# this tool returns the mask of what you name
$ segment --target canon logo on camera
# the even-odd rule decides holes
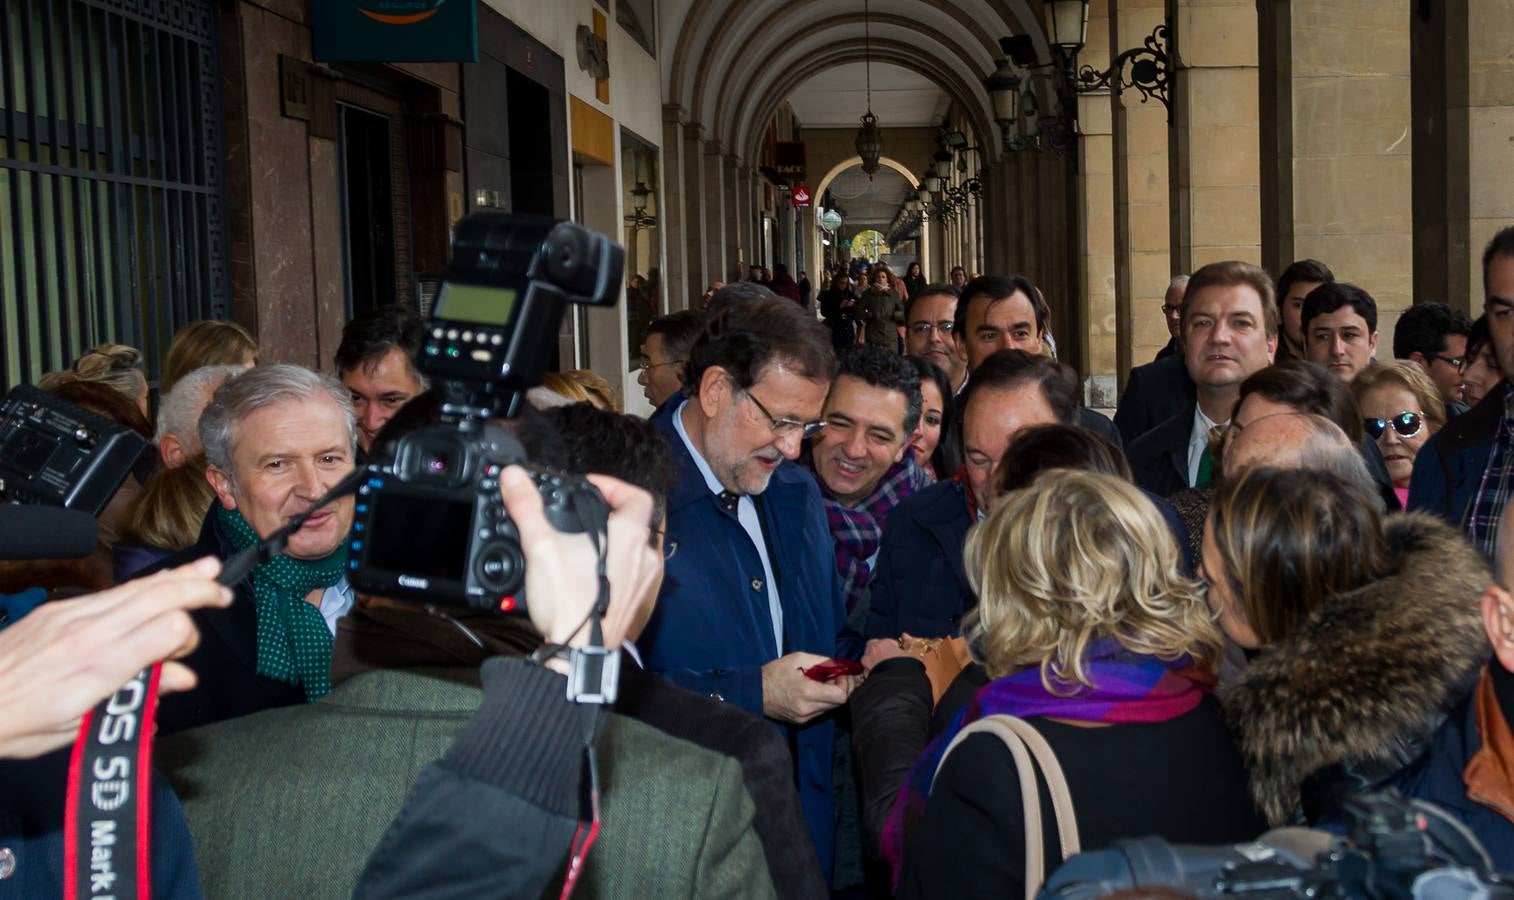
[[[424,590],[429,588],[429,579],[406,575],[400,575],[397,580],[398,584],[401,586],[413,589]]]

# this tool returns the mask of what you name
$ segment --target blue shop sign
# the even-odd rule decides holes
[[[318,61],[429,62],[477,62],[477,0],[312,0],[313,56]]]

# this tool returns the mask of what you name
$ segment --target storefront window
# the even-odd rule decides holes
[[[646,326],[663,311],[659,206],[656,190],[659,180],[657,148],[628,131],[621,129],[621,168],[624,214],[623,241],[626,251],[626,288],[625,301],[629,357],[637,359]]]

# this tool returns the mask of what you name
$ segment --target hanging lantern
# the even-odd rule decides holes
[[[876,116],[869,110],[861,119],[861,126],[856,134],[855,143],[856,152],[861,159],[861,168],[870,179],[878,171],[884,147],[880,129],[878,128]]]

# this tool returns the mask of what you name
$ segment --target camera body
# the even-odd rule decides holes
[[[105,508],[132,470],[149,442],[126,426],[65,401],[31,385],[18,385],[0,400],[0,490],[12,502],[58,506],[97,515]]]
[[[388,458],[370,463],[357,491],[349,547],[348,580],[359,590],[390,597],[508,613],[525,613],[525,563],[519,533],[501,501],[499,475],[508,464],[525,465],[540,492],[548,521],[563,532],[599,531],[608,519],[608,507],[587,480],[530,467],[520,441],[496,418],[516,416],[525,390],[539,383],[548,365],[566,304],[614,305],[624,267],[623,250],[604,237],[570,222],[481,212],[457,223],[452,258],[415,362],[441,400],[442,421],[400,437]]]

